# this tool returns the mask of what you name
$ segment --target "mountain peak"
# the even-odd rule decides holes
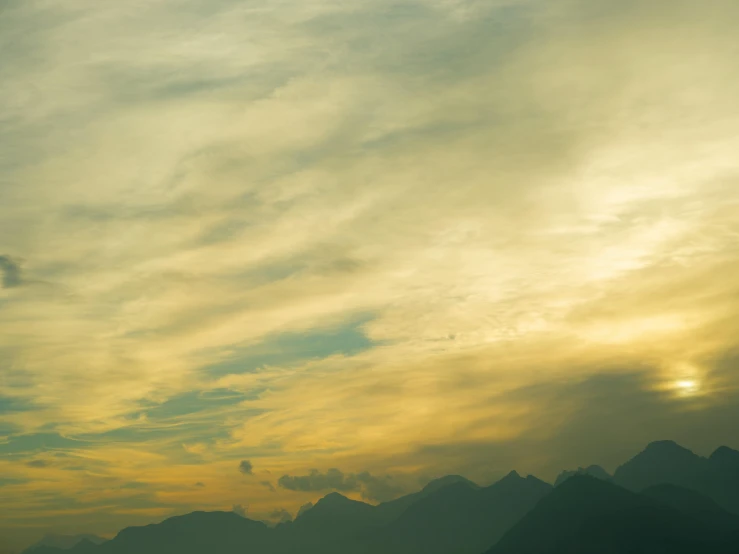
[[[320,507],[335,506],[345,505],[353,502],[355,502],[343,495],[337,492],[331,492],[316,502],[314,508]]]
[[[576,470],[566,470],[560,473],[555,482],[555,486],[558,486],[568,479],[576,475],[587,475],[607,481],[611,481],[612,477],[600,466],[596,465],[592,465],[586,468],[580,467]]]
[[[322,498],[309,510],[303,513],[302,517],[308,516],[309,518],[318,517],[328,514],[334,514],[361,513],[361,511],[373,510],[373,506],[360,501],[351,499],[337,492],[332,492]]]
[[[707,469],[708,460],[679,445],[673,441],[657,441],[649,444],[646,449],[618,468],[614,474],[614,479],[616,483],[633,491],[640,491],[650,486],[662,483],[670,483],[690,488],[696,486]]]
[[[674,441],[670,440],[662,440],[658,441],[654,441],[648,444],[644,452],[653,452],[657,451],[662,452],[688,452],[693,453],[687,449],[683,447]]]
[[[516,470],[512,470],[504,477],[499,481],[518,481],[523,479],[519,473]]]
[[[423,493],[431,493],[451,485],[462,483],[466,484],[473,488],[480,488],[475,483],[459,475],[449,475],[430,481],[422,490]]]
[[[726,446],[721,446],[712,453],[710,457],[711,460],[720,459],[726,459],[735,460],[739,461],[739,451],[738,451]]]

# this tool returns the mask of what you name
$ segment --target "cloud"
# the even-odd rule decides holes
[[[0,478],[0,488],[8,486],[19,485],[24,484],[30,482],[26,479],[18,478]]]
[[[252,475],[253,473],[253,466],[251,462],[247,460],[242,460],[239,464],[239,471],[243,474],[248,475]]]
[[[269,513],[268,516],[269,520],[281,523],[286,522],[292,521],[292,515],[286,510],[282,508],[278,508]]]
[[[40,460],[33,460],[26,463],[26,466],[32,468],[44,468],[48,467],[52,465],[50,461],[44,460],[38,459]]]
[[[308,503],[301,505],[296,515],[296,519],[314,507],[314,503],[309,502]]]
[[[247,517],[247,507],[246,507],[241,504],[236,504],[232,506],[232,512],[233,512],[242,517],[245,518]]]
[[[715,362],[738,345],[739,166],[736,1],[654,0],[618,3],[606,0],[471,2],[412,0],[401,9],[388,0],[349,3],[273,2],[256,12],[243,2],[191,0],[187,11],[173,0],[162,0],[137,11],[100,1],[48,9],[36,2],[16,2],[0,17],[0,36],[16,37],[13,48],[0,50],[0,252],[33,259],[33,279],[51,284],[26,295],[12,293],[26,281],[16,258],[0,257],[0,453],[3,475],[25,475],[28,459],[75,452],[88,473],[24,485],[24,496],[0,513],[7,527],[22,530],[38,520],[73,529],[92,514],[60,516],[59,505],[145,476],[152,487],[183,486],[167,497],[178,512],[194,508],[191,483],[205,481],[214,507],[235,503],[232,472],[241,458],[263,460],[294,489],[330,486],[380,501],[418,474],[463,473],[484,483],[514,468],[552,478],[562,469],[594,462],[610,467],[648,440],[672,436],[699,450],[734,439],[739,374],[731,357]],[[305,501],[303,493],[281,500],[256,478],[239,483],[258,514]],[[165,517],[161,503],[141,497],[147,516],[127,514],[126,525]],[[671,382],[700,381],[700,393],[690,398],[671,393]],[[110,529],[109,513],[88,524]],[[129,500],[105,498],[112,510]],[[330,466],[356,472],[327,475]]]
[[[269,481],[260,481],[260,484],[271,492],[276,492],[276,490],[273,484]]]
[[[362,484],[362,488],[361,495],[366,499],[381,502],[389,501],[401,495],[404,491],[404,487],[394,481],[391,476],[376,477],[365,471],[356,475],[357,480]]]
[[[283,475],[278,481],[278,485],[285,489],[295,491],[323,491],[327,490],[350,491],[358,490],[359,482],[353,474],[346,475],[337,468],[332,468],[323,473],[316,469],[311,470],[308,475],[298,476]]]
[[[131,482],[126,483],[120,487],[122,488],[120,489],[129,490],[134,490],[145,489],[149,487],[149,484],[147,483],[133,481]]]
[[[14,288],[19,286],[22,284],[21,275],[21,268],[18,262],[12,258],[6,255],[0,255],[0,270],[3,274],[3,278],[0,282],[3,288]]]
[[[317,491],[334,490],[344,492],[359,491],[363,497],[370,500],[385,501],[397,497],[403,490],[390,476],[378,477],[372,475],[366,471],[356,474],[346,474],[336,468],[332,468],[323,473],[316,469],[311,470],[309,474],[300,476],[283,475],[278,481],[278,485],[285,489],[295,491]]]
[[[195,487],[200,488],[204,488],[206,485],[204,483],[200,482],[196,482],[194,485]]]

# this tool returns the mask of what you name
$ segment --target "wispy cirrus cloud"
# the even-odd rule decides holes
[[[320,490],[295,484],[339,467],[347,494],[379,500],[397,494],[413,475],[466,471],[482,483],[523,463],[544,474],[594,461],[607,466],[638,438],[624,435],[631,413],[650,414],[649,435],[675,434],[702,449],[733,435],[720,424],[701,434],[681,414],[690,407],[695,421],[716,422],[734,410],[737,295],[737,103],[735,1],[717,0],[709,8],[687,0],[614,3],[578,0],[350,2],[137,2],[135,9],[89,1],[54,6],[34,0],[8,3],[0,20],[0,36],[14,47],[0,49],[0,332],[0,467],[33,502],[0,518],[41,521],[55,496],[66,500],[83,490],[88,512],[101,497],[136,513],[131,522],[197,507],[227,508],[249,499],[251,512],[265,516],[315,500]],[[601,460],[569,459],[568,451],[587,457],[593,432],[576,421],[602,421],[594,401],[616,422],[607,434],[622,444]],[[700,383],[699,394],[681,398],[671,386],[686,378]],[[244,459],[258,467],[259,479],[238,479],[233,470]],[[275,493],[261,471],[293,479]],[[115,532],[113,515],[99,515],[100,532]],[[140,480],[152,486],[144,495],[123,487]],[[27,467],[36,459],[54,461],[47,467]]]

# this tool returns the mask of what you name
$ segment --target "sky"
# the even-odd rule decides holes
[[[705,456],[722,443],[738,449],[739,379],[739,4],[734,0],[158,0],[0,0],[0,552],[24,546],[47,532],[115,534],[120,528],[197,510],[235,510],[257,519],[276,521],[333,490],[374,504],[417,489],[429,479],[456,472],[485,485],[514,469],[552,481],[562,469],[598,463],[610,471],[655,439],[673,439]]]

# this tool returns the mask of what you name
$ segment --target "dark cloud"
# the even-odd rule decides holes
[[[261,481],[260,484],[272,492],[276,492],[276,490],[274,486],[271,482],[267,481]]]
[[[205,484],[201,482],[198,482],[194,484],[194,486],[200,488],[204,488],[205,486]]]
[[[28,482],[29,481],[25,479],[7,478],[0,478],[0,487],[2,487],[14,485],[24,484]]]
[[[0,255],[0,271],[3,274],[1,283],[3,288],[12,288],[20,286],[22,282],[21,277],[21,268],[17,261],[6,255]]]
[[[269,513],[268,517],[271,521],[284,522],[288,522],[293,520],[292,516],[286,509],[279,508]]]
[[[243,474],[248,475],[252,475],[253,473],[253,464],[248,460],[242,460],[239,465],[239,471]]]
[[[44,468],[48,467],[52,464],[46,460],[32,460],[26,464],[27,467],[36,468]]]
[[[248,517],[247,516],[247,509],[249,508],[240,504],[237,504],[232,506],[232,511],[238,515],[244,518]]]
[[[133,490],[144,489],[148,487],[149,485],[145,483],[139,482],[128,482],[121,486],[121,489],[128,490]]]
[[[323,473],[314,468],[308,475],[298,476],[283,475],[278,481],[279,486],[285,489],[295,491],[314,491],[335,490],[344,492],[357,490],[359,487],[359,483],[354,475],[350,474],[346,475],[337,468],[332,468]]]
[[[346,474],[336,468],[332,468],[323,473],[314,468],[308,475],[300,476],[283,475],[278,481],[279,486],[287,490],[300,491],[317,491],[334,490],[344,492],[360,492],[363,498],[370,500],[385,501],[396,497],[403,490],[394,482],[390,476],[378,477],[372,475],[366,471],[356,474],[351,473]]]
[[[363,498],[380,502],[391,500],[403,493],[403,489],[399,484],[395,482],[391,476],[384,476],[380,477],[372,475],[367,471],[357,474],[356,478],[362,485],[362,489],[361,493]]]
[[[309,502],[301,506],[297,513],[296,518],[296,519],[314,507],[313,503]]]

